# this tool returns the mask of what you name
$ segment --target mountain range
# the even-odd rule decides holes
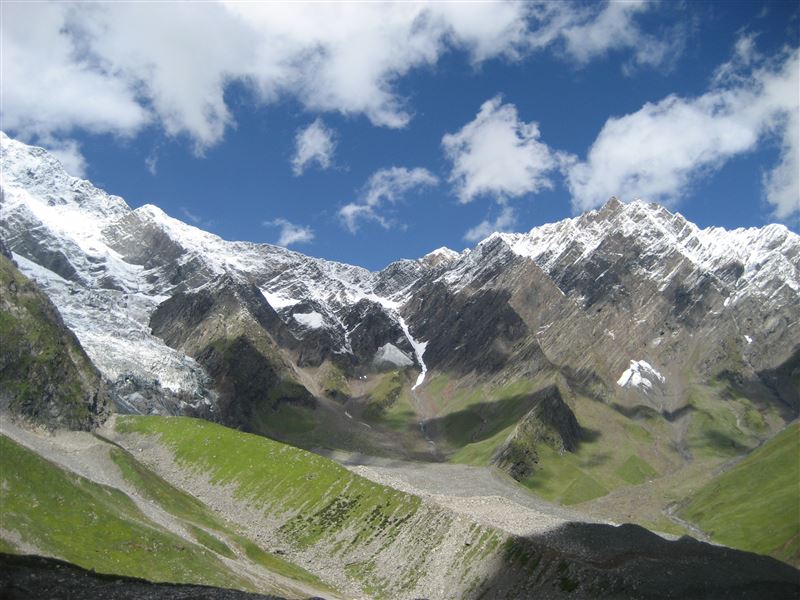
[[[0,238],[20,272],[39,286],[77,344],[72,354],[92,391],[83,394],[90,413],[104,416],[106,396],[117,414],[192,416],[268,437],[358,465],[371,464],[363,457],[496,467],[543,499],[576,508],[592,519],[636,523],[660,532],[700,536],[800,565],[800,534],[793,528],[757,542],[704,522],[714,516],[699,508],[702,491],[777,436],[800,412],[800,237],[780,224],[748,229],[700,228],[661,205],[610,199],[601,209],[522,233],[495,233],[462,253],[441,247],[420,258],[396,261],[378,272],[308,256],[269,244],[231,242],[170,217],[153,204],[131,209],[124,200],[66,173],[54,156],[1,134]],[[64,411],[17,410],[47,427],[64,426]],[[752,507],[752,528],[769,525],[771,507]]]

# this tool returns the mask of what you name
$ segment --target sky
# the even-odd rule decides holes
[[[154,203],[170,215],[229,239],[274,243],[311,255],[378,269],[399,258],[416,258],[443,245],[461,251],[496,231],[522,231],[600,207],[611,197],[659,202],[701,226],[750,227],[778,221],[800,232],[800,3],[795,1],[535,2],[342,3],[256,2],[4,2],[0,3],[0,128],[14,138],[51,149],[69,172],[124,198],[132,208]]]

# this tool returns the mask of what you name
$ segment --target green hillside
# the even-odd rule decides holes
[[[396,598],[418,591],[421,581],[430,574],[434,557],[439,568],[445,568],[452,585],[463,590],[478,586],[485,582],[495,561],[502,560],[506,535],[493,529],[464,520],[438,507],[423,504],[419,498],[360,477],[327,458],[257,435],[244,433],[202,420],[180,417],[145,417],[117,416],[116,429],[123,439],[130,433],[146,436],[169,449],[182,470],[232,490],[235,498],[261,511],[280,542],[325,564],[338,563],[346,579],[372,598]],[[444,541],[454,538],[460,542],[449,546]]]
[[[65,427],[72,429],[90,429],[105,418],[108,410],[108,397],[100,375],[89,359],[74,334],[63,324],[60,314],[44,292],[18,270],[13,262],[0,251],[0,401],[13,412],[48,428]]]
[[[108,443],[109,457],[122,476],[145,499],[177,518],[177,522],[195,541],[188,541],[157,524],[140,511],[131,497],[118,489],[98,484],[61,468],[4,436],[0,436],[0,503],[1,511],[0,551],[20,552],[15,540],[20,539],[40,551],[102,573],[139,577],[162,582],[202,584],[256,591],[267,591],[289,597],[305,597],[310,589],[323,593],[333,591],[317,577],[283,558],[266,551],[222,519],[196,498],[174,487],[139,462],[128,451]],[[237,568],[225,564],[220,558],[235,560],[249,571],[256,565],[264,569],[271,580],[276,574],[279,581],[272,586],[258,585],[238,575]]]
[[[196,544],[192,544],[160,527],[148,519],[128,496],[116,489],[98,484],[64,470],[4,436],[0,436],[0,455],[2,462],[0,473],[0,500],[3,528],[12,530],[28,543],[45,552],[99,572],[141,577],[156,581],[203,584],[250,589],[249,582],[232,573],[215,554]]]
[[[800,423],[795,422],[732,468],[714,479],[693,496],[682,512],[682,517],[695,523],[718,542],[732,547],[770,555],[795,565],[800,565]]]

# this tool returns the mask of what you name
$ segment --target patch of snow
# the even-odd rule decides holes
[[[379,363],[387,362],[400,367],[409,366],[413,364],[413,360],[401,350],[391,343],[387,343],[378,349],[372,362]]]
[[[324,325],[324,320],[322,315],[315,311],[307,313],[296,313],[292,316],[297,322],[306,327],[314,329],[322,328]]]
[[[655,380],[663,384],[666,380],[660,373],[647,362],[643,360],[630,360],[630,366],[622,374],[616,383],[621,387],[636,387],[646,391],[652,389]]]
[[[418,342],[411,334],[409,328],[403,317],[397,315],[400,326],[409,342],[412,346],[415,352],[416,358],[420,365],[421,371],[412,389],[413,390],[420,386],[424,381],[427,372],[427,368],[423,358],[424,353],[428,342]]]
[[[748,344],[751,344],[753,340],[752,339],[750,336],[746,335],[744,335],[744,338]]]
[[[276,310],[298,304],[301,300],[290,298],[274,293],[269,292],[263,289],[260,290],[260,291],[272,308]]]

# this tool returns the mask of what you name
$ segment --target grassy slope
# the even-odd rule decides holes
[[[244,433],[201,420],[177,417],[119,417],[116,424],[117,431],[123,434],[130,432],[156,437],[173,452],[177,463],[218,484],[232,486],[237,497],[253,506],[258,506],[276,526],[288,544],[299,550],[307,549],[313,554],[323,555],[326,560],[339,560],[349,577],[357,580],[369,596],[393,598],[415,589],[418,581],[427,575],[432,554],[441,548],[444,538],[454,531],[471,543],[458,546],[445,566],[450,576],[463,582],[476,577],[474,567],[489,554],[497,555],[506,536],[482,525],[472,524],[468,531],[449,513],[421,504],[419,498],[375,483],[355,475],[331,460],[263,437]],[[399,550],[406,558],[399,564],[395,555]]]
[[[403,391],[404,379],[402,372],[397,370],[383,374],[377,384],[372,390],[369,395],[367,407],[364,412],[365,417],[369,417],[374,418],[380,415],[386,410],[395,404]]]
[[[346,528],[353,528],[367,538],[381,529],[395,527],[413,514],[419,506],[418,498],[386,488],[354,475],[344,468],[320,456],[258,436],[245,434],[204,421],[182,418],[118,417],[117,431],[156,435],[175,452],[176,459],[188,467],[203,470],[215,484],[235,484],[239,496],[258,502],[267,511],[276,515],[291,515],[283,529],[300,547],[311,545],[324,536]],[[225,461],[215,460],[215,456],[225,456]]]
[[[213,553],[198,545],[191,544],[149,521],[139,510],[130,498],[118,490],[97,484],[62,469],[5,437],[0,435],[0,455],[4,467],[0,471],[0,500],[3,527],[14,530],[25,540],[42,550],[84,567],[102,572],[141,577],[151,580],[201,584],[248,589],[249,583],[231,572]]]
[[[575,453],[560,454],[547,448],[539,448],[540,462],[535,472],[522,483],[546,499],[566,504],[577,504],[605,494],[618,487],[638,483],[658,475],[659,470],[674,462],[674,452],[653,443],[654,436],[663,434],[663,424],[656,422],[634,422],[605,405],[580,397],[575,399],[573,409],[579,422],[586,428],[586,434]],[[524,396],[540,386],[534,381],[518,381],[495,390],[448,391],[442,375],[433,380],[431,393],[438,393],[445,397],[442,403],[448,413],[441,421],[440,430],[454,450],[448,459],[454,462],[488,466],[497,448],[504,442],[528,408],[524,403]],[[592,424],[601,424],[603,430],[592,430]]]
[[[575,452],[560,454],[546,448],[541,448],[538,469],[522,483],[544,498],[564,504],[577,504],[603,496],[611,491],[641,484],[682,467],[682,459],[673,443],[674,427],[657,413],[633,420],[604,404],[578,396],[570,404],[586,434]],[[525,412],[524,394],[538,388],[544,383],[529,380],[517,381],[499,388],[458,388],[443,375],[435,375],[429,383],[425,392],[444,413],[437,423],[437,429],[451,449],[448,459],[453,462],[488,466],[497,449],[514,429],[519,415]],[[756,445],[767,429],[764,419],[746,398],[722,399],[727,389],[712,383],[693,386],[689,400],[692,407],[686,439],[686,450],[706,467],[699,472],[710,472],[716,466]]]
[[[204,504],[192,496],[176,488],[148,469],[127,452],[119,448],[112,448],[110,453],[112,459],[119,468],[124,478],[146,497],[186,523],[188,528],[195,539],[204,546],[223,556],[234,558],[234,554],[228,544],[234,546],[252,561],[273,572],[293,580],[314,586],[321,590],[329,589],[321,580],[298,566],[276,555],[267,552],[225,523]]]
[[[770,555],[800,566],[800,424],[794,423],[732,468],[714,479],[695,494],[682,512],[683,517],[696,523],[716,541],[733,547]]]

